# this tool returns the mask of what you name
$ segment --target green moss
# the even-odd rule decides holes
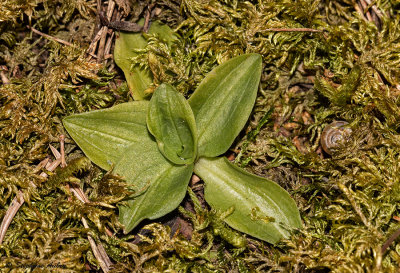
[[[191,221],[193,229],[191,240],[176,234],[171,236],[169,227],[156,223],[145,226],[149,233],[137,236],[143,240],[137,244],[132,243],[133,235],[123,235],[117,216],[117,204],[131,193],[123,181],[113,175],[104,173],[83,159],[78,159],[82,154],[67,137],[66,145],[69,167],[50,175],[47,180],[37,174],[36,165],[50,154],[48,144],[57,146],[59,134],[65,133],[60,121],[64,115],[107,107],[130,99],[125,85],[115,86],[119,81],[118,71],[108,72],[106,67],[87,61],[84,52],[90,42],[95,23],[95,1],[3,1],[0,6],[0,64],[9,70],[0,69],[11,83],[0,86],[0,194],[1,218],[19,190],[23,190],[26,202],[13,219],[0,250],[0,268],[15,268],[19,265],[60,263],[69,272],[83,271],[87,265],[100,270],[87,239],[88,234],[103,245],[115,264],[112,272],[162,272],[168,270],[182,272],[252,272],[256,271],[293,272],[397,272],[400,250],[396,239],[382,255],[381,246],[398,228],[400,185],[400,169],[398,159],[400,154],[399,123],[400,45],[399,2],[390,0],[373,2],[382,14],[377,25],[364,19],[351,1],[181,1],[162,1],[159,18],[176,29],[178,41],[170,47],[156,37],[149,37],[149,45],[131,63],[149,68],[154,77],[154,87],[163,82],[170,83],[188,97],[208,71],[223,61],[242,53],[256,52],[263,55],[263,74],[256,105],[251,119],[232,149],[237,156],[235,162],[253,172],[274,179],[292,194],[302,213],[304,228],[275,247],[250,238],[245,239],[221,222],[221,215],[203,208],[190,191],[195,209],[182,211]],[[331,156],[321,151],[319,141],[323,127],[334,120],[347,120],[353,132],[348,141]],[[32,34],[25,26],[30,25],[46,33],[74,43],[73,47],[64,46]],[[80,185],[91,200],[91,204],[82,204],[71,193],[67,185],[72,184]],[[150,1],[138,1],[130,6],[131,18],[136,19]],[[300,31],[283,32],[270,29],[290,29],[295,28],[317,29],[321,32]],[[81,216],[88,220],[89,230],[82,227]],[[105,227],[113,233],[112,237],[105,235]]]

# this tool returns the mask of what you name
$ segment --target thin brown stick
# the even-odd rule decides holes
[[[101,255],[106,265],[110,268],[113,264],[106,252],[102,244],[98,244],[98,248],[99,252]]]
[[[382,20],[384,15],[383,14],[377,7],[375,4],[373,4],[371,0],[365,0],[365,2],[369,5],[370,5],[372,17],[375,24],[380,30],[381,26],[381,20]]]
[[[50,160],[50,158],[46,157],[48,158],[46,158],[39,163],[33,171],[35,173],[39,172],[43,167],[47,166],[47,165]]]
[[[376,14],[381,20],[384,15],[377,7],[375,4],[371,6],[371,7]],[[373,2],[370,0],[365,0],[369,5]]]
[[[383,245],[381,248],[381,253],[384,254],[388,247],[392,244],[394,240],[398,238],[400,235],[400,228],[396,230]]]
[[[372,16],[371,15],[368,9],[368,7],[367,3],[363,0],[359,0],[362,7],[363,11],[366,16],[368,20],[368,21],[373,22]]]
[[[104,52],[106,39],[107,33],[108,28],[105,26],[102,27],[103,32],[102,32],[100,40],[98,45],[97,62],[100,63],[103,61],[104,57]]]
[[[30,26],[27,27],[29,28],[35,33],[39,34],[39,35],[44,37],[50,40],[52,40],[65,45],[70,46],[74,46],[74,45],[68,42],[63,40],[49,35],[39,31],[34,28]]]
[[[113,237],[114,236],[112,232],[107,228],[105,228],[105,230],[106,234],[110,237]]]
[[[47,163],[45,169],[52,172],[53,171],[61,164],[61,159],[59,158],[52,162],[48,162],[48,165]],[[43,172],[39,175],[43,177],[48,177],[47,173]]]
[[[268,29],[263,29],[263,31],[278,32],[323,32],[323,30],[320,30],[308,28],[266,28]]]
[[[100,63],[104,60],[104,56],[106,41],[107,36],[108,32],[108,28],[107,26],[103,26],[102,28],[103,32],[102,31],[101,37],[99,42],[97,56],[98,56],[97,61],[99,63]],[[107,11],[107,19],[110,21],[112,17],[113,12],[115,7],[115,3],[113,0],[109,0]]]
[[[99,32],[99,31],[102,27],[100,16],[101,10],[101,0],[97,0],[97,11],[96,22],[96,26],[95,31],[98,32]]]
[[[90,201],[84,193],[80,187],[72,186],[71,185],[71,190],[80,201],[84,203],[90,203]]]
[[[97,0],[97,20],[96,18],[97,23],[95,31],[97,32],[88,48],[86,52],[91,56],[95,56],[95,53],[97,48],[98,42],[100,39],[104,30],[102,26],[101,25],[100,15],[101,11],[101,0]],[[90,59],[91,59],[91,57],[87,58]],[[97,59],[97,55],[95,58]]]
[[[75,45],[66,41],[49,35],[39,31],[32,27],[28,26],[32,31],[50,40],[52,40],[58,42],[67,46],[76,47]],[[93,57],[97,57],[89,52],[88,54],[92,56]]]
[[[105,47],[104,58],[107,59],[106,57],[109,55],[110,55],[111,47],[113,39],[115,34],[113,30],[113,32],[111,34],[110,38],[108,39]]]
[[[366,17],[365,17],[363,12],[361,8],[358,3],[354,3],[354,8],[362,17],[365,21],[368,21]]]
[[[105,273],[109,272],[110,269],[108,265],[107,266],[107,261],[104,259],[103,259],[102,255],[99,250],[93,238],[89,235],[87,237],[92,249],[94,255],[98,261],[100,266]],[[82,217],[82,222],[85,228],[89,229],[88,223],[87,223],[86,219]]]
[[[153,9],[156,4],[157,3],[153,3],[149,5],[148,4],[145,14],[145,21],[143,26],[143,30],[146,34],[147,33],[150,27],[151,22],[150,21],[151,19],[157,11],[153,10]]]
[[[150,10],[150,6],[148,6],[145,12],[145,21],[143,26],[143,30],[146,34],[148,32],[150,25],[150,17],[151,13]]]
[[[89,234],[88,239],[94,254],[104,272],[108,272],[110,268],[113,264],[101,243],[97,244],[94,241]],[[76,186],[71,185],[70,189],[79,200],[84,203],[90,203],[90,201],[85,194],[81,188]],[[86,229],[87,227],[88,229],[88,224],[84,218],[82,218],[82,221]],[[112,232],[105,228],[106,233],[110,236],[112,236]]]
[[[90,45],[87,50],[87,51],[89,55],[94,55],[95,57],[95,54],[94,54],[96,50],[98,41],[99,41],[102,35],[103,30],[105,29],[101,28],[97,33],[93,39]]]
[[[64,135],[60,135],[60,150],[61,162],[61,166],[63,169],[66,165],[65,156],[65,152],[64,148],[65,150],[64,143],[65,137]]]
[[[23,196],[23,192],[19,191],[18,193],[11,203],[4,217],[0,227],[0,245],[1,245],[5,236],[7,230],[12,220],[13,219],[17,212],[24,202]]]

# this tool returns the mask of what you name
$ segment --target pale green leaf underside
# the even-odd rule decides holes
[[[227,151],[247,121],[254,105],[256,97],[261,73],[262,63],[262,57],[258,54],[246,54],[231,59],[215,68],[208,74],[190,98],[189,103],[195,116],[198,133],[198,156],[212,157],[217,156]]]
[[[133,97],[136,100],[142,100],[146,98],[145,90],[149,88],[153,80],[150,71],[139,67],[131,67],[131,63],[130,59],[137,56],[137,50],[143,49],[147,46],[147,42],[142,33],[124,32],[120,32],[117,36],[115,44],[114,55],[114,59],[117,65],[121,68],[125,75],[126,80]],[[155,34],[169,43],[171,43],[175,38],[172,30],[168,26],[156,21],[152,23],[148,32],[150,34]],[[140,20],[138,24],[143,25],[144,20]]]
[[[212,159],[204,158],[200,158],[193,171],[205,181],[205,198],[208,204],[213,208],[224,212],[234,205],[235,211],[225,219],[226,223],[235,229],[271,243],[277,243],[282,237],[286,238],[289,234],[288,230],[301,227],[301,221],[299,212],[294,201],[286,191],[274,182],[251,174],[232,164],[225,158],[218,158]],[[255,212],[257,212],[257,217],[252,219]],[[267,221],[273,218],[274,222]]]
[[[193,163],[196,157],[197,147],[197,134],[195,121],[192,110],[184,96],[177,91],[172,86],[165,84],[161,84],[155,91],[150,102],[147,120],[148,129],[156,139],[161,153],[171,161],[176,164],[188,164]]]
[[[183,199],[185,195],[187,186],[193,171],[193,164],[187,165],[175,165],[169,162],[159,151],[155,141],[150,139],[142,143],[136,143],[127,149],[125,154],[115,166],[114,172],[126,178],[127,182],[131,184],[139,195],[132,200],[129,200],[127,206],[119,206],[120,211],[119,216],[120,222],[124,225],[126,233],[131,231],[135,227],[144,219],[155,219],[164,215],[175,209]]]
[[[109,170],[112,164],[116,163],[125,152],[126,148],[135,143],[140,143],[151,137],[147,129],[146,120],[148,105],[148,101],[142,101],[138,102],[131,102],[120,104],[111,108],[73,115],[67,117],[63,119],[63,124],[70,135],[75,141],[90,160],[105,170]]]

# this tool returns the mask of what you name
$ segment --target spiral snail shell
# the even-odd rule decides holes
[[[349,123],[345,121],[335,121],[325,127],[322,133],[321,138],[321,144],[324,151],[329,154],[332,154],[332,148],[337,147],[340,142],[352,133],[352,130],[345,126]]]

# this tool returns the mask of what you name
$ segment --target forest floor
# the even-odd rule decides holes
[[[142,1],[114,0],[61,0],[21,1],[5,0],[0,3],[0,217],[0,272],[87,272],[400,272],[400,210],[397,202],[400,198],[400,2],[396,0],[287,1],[181,0]],[[142,32],[148,43],[131,62],[133,67],[141,67],[149,72],[154,81],[148,88],[149,95],[160,83],[169,83],[188,98],[208,72],[228,59],[246,53],[260,53],[263,58],[263,69],[256,104],[248,123],[225,156],[239,167],[274,181],[290,193],[300,210],[303,227],[275,245],[247,236],[246,248],[236,248],[209,227],[196,229],[196,217],[211,217],[203,196],[203,181],[193,178],[190,184],[204,211],[195,211],[189,194],[181,204],[181,208],[157,220],[144,222],[130,233],[124,234],[118,219],[117,204],[131,193],[123,179],[90,163],[63,127],[61,120],[71,114],[106,108],[133,100],[123,74],[113,60],[115,40],[121,31]],[[160,21],[174,30],[177,40],[171,45],[156,35],[146,34],[146,30],[154,21]],[[145,29],[137,29],[134,23],[144,18]],[[346,122],[340,131],[333,125],[341,121]],[[192,218],[182,213],[182,209],[192,212]],[[337,136],[341,141],[329,144]]]

